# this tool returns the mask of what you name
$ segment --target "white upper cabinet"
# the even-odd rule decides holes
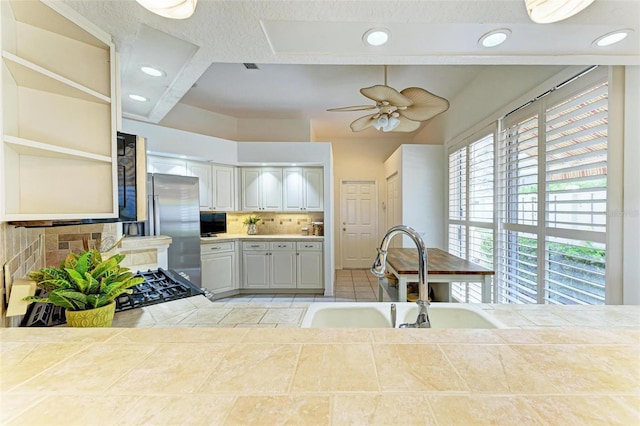
[[[187,176],[189,175],[187,168],[187,161],[183,159],[155,156],[147,156],[147,171],[150,173],[157,173],[174,175]]]
[[[211,165],[208,163],[195,162],[189,161],[187,164],[187,172],[189,176],[199,177],[199,190],[200,210],[204,211],[213,210],[213,193],[211,185],[212,183],[212,172]]]
[[[283,169],[284,182],[283,183],[283,211],[323,211],[323,168],[301,168],[293,167]]]
[[[2,61],[2,143],[0,147],[0,220],[44,220],[118,217],[117,186],[116,126],[118,89],[115,83],[117,72],[114,46],[109,35],[99,30],[76,12],[61,2],[19,1],[0,1]]]
[[[166,157],[154,156],[147,156],[147,170],[151,173],[157,173],[199,177],[200,211],[236,211],[237,192],[236,179],[236,168],[232,166],[220,165],[203,162]]]
[[[260,167],[262,168],[242,168],[242,211],[282,211],[282,168]]]
[[[212,189],[212,195],[213,209],[221,211],[236,211],[237,188],[236,190],[235,167],[216,165],[212,165],[212,176],[213,180]]]

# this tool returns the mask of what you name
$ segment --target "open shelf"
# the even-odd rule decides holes
[[[113,159],[110,157],[66,148],[16,137],[8,135],[4,135],[4,142],[13,150],[20,155],[25,155],[56,158],[79,159],[111,163]]]
[[[2,55],[4,62],[18,86],[23,86],[42,91],[58,94],[63,96],[72,97],[92,102],[97,102],[107,104],[111,103],[110,98],[84,86],[55,73],[6,51],[2,51]]]

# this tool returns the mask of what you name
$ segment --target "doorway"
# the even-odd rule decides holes
[[[377,208],[377,184],[375,180],[342,180],[340,189],[341,197],[340,233],[341,255],[341,261],[343,269],[367,268],[371,267],[376,251],[378,241],[377,234],[378,227]]]

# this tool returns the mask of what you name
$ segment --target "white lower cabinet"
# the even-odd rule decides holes
[[[232,241],[226,242],[206,244],[201,244],[202,287],[207,289],[215,295],[230,291],[237,290],[239,286],[238,273],[238,266],[236,252],[236,243]]]
[[[323,288],[323,277],[322,273],[323,267],[322,242],[269,241],[251,242],[243,242],[242,251],[242,289],[318,289]]]
[[[323,288],[323,242],[297,242],[297,277],[296,288]]]

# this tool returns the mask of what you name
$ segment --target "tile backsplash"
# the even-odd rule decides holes
[[[257,225],[258,234],[270,234],[274,235],[285,234],[302,234],[302,228],[308,228],[311,234],[312,229],[311,222],[323,222],[324,216],[322,212],[308,213],[279,213],[271,212],[249,213],[245,212],[241,213],[233,213],[231,212],[227,214],[227,233],[232,234],[243,234],[247,232],[247,228],[243,223],[244,219],[251,214],[260,216],[261,220]]]

